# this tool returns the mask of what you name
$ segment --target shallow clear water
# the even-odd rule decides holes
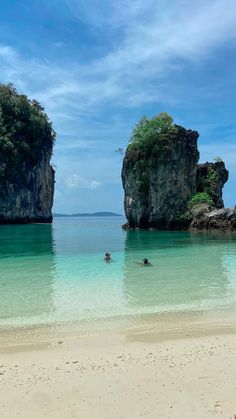
[[[181,232],[135,231],[124,232],[120,227],[124,220],[120,218],[56,218],[52,226],[44,225],[0,226],[0,326],[23,326],[39,324],[63,323],[69,321],[103,319],[114,317],[158,313],[189,312],[195,311],[234,308],[236,301],[236,235],[224,234],[209,234]],[[105,251],[112,251],[112,260],[109,264],[102,260]],[[144,257],[148,257],[153,265],[145,267],[138,264]]]

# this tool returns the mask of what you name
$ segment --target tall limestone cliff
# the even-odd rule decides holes
[[[185,205],[188,201],[196,192],[197,162],[199,157],[197,147],[197,143],[198,133],[181,127],[176,127],[176,132],[172,133],[167,139],[167,146],[155,147],[147,151],[141,147],[134,148],[128,147],[123,164],[122,175],[123,186],[125,191],[125,211],[130,227],[152,227],[165,228],[173,223],[177,214],[181,213]]]
[[[174,124],[172,118],[168,115],[163,113],[151,119],[144,117],[135,128],[130,143],[127,148],[122,167],[122,181],[125,194],[124,202],[125,212],[128,221],[126,228],[147,228],[151,227],[167,229],[176,228],[188,228],[192,220],[187,207],[193,198],[206,200],[215,208],[223,208],[222,189],[228,178],[228,173],[223,162],[209,163],[198,165],[199,155],[197,144],[199,134],[195,131],[189,130]]]
[[[52,222],[52,215],[51,211],[53,203],[54,187],[54,171],[50,163],[55,135],[51,125],[43,109],[37,101],[30,101],[25,95],[19,95],[12,85],[0,85],[0,223],[18,223],[41,222]]]

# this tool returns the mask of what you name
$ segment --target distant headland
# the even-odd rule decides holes
[[[55,213],[54,212],[53,217],[123,217],[121,216],[123,215],[112,212],[96,212],[92,213],[84,213],[66,214]]]

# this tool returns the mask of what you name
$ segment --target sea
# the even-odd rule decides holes
[[[227,318],[229,312],[234,312],[236,305],[236,235],[228,233],[210,233],[163,231],[124,231],[121,225],[126,221],[122,217],[96,218],[63,217],[54,219],[53,224],[11,225],[0,226],[0,329],[4,329],[74,324],[94,325],[98,330],[105,321],[111,326],[116,322],[124,322],[129,318],[129,325],[136,324],[140,319],[152,316],[157,319],[163,316],[167,319],[182,316],[191,319],[191,314],[220,313],[218,317]],[[112,258],[110,262],[104,262],[104,253],[110,251]],[[145,267],[142,263],[143,258],[148,258],[152,264]]]

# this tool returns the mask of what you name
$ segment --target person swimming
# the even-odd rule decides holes
[[[143,261],[141,262],[136,262],[138,265],[143,266],[152,266],[152,263],[146,258],[145,258],[141,260]]]
[[[105,261],[110,261],[111,259],[111,253],[110,252],[106,252],[104,258]]]
[[[146,265],[151,265],[151,264],[147,258],[144,258],[143,260],[143,264]]]

